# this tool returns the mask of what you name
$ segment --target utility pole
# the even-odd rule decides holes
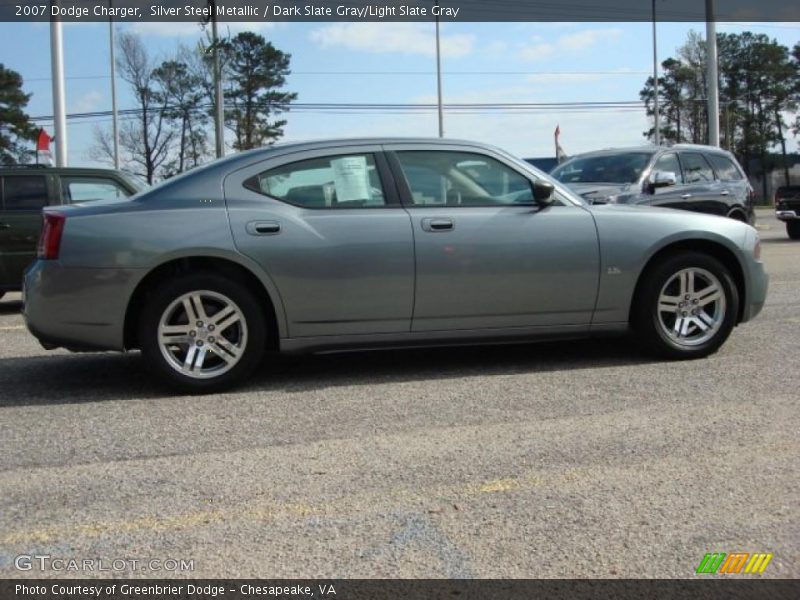
[[[63,49],[62,23],[58,20],[50,20],[52,90],[54,114],[54,124],[56,148],[56,167],[67,167],[67,138],[64,84]],[[57,0],[52,3],[58,5]]]
[[[657,50],[656,5],[656,0],[652,0],[652,14],[653,20],[652,27],[653,49],[653,66],[654,98],[654,137],[655,145],[660,145],[660,127],[659,104],[658,68]]]
[[[114,165],[116,170],[120,169],[119,147],[119,140],[118,119],[116,97],[116,90],[115,75],[116,71],[115,64],[115,50],[114,27],[113,18],[110,16],[109,23],[110,67],[111,77],[112,120],[113,150]],[[109,8],[111,8],[112,0],[109,0]]]
[[[225,152],[224,143],[224,115],[223,106],[224,102],[221,69],[219,53],[219,44],[216,11],[216,0],[207,0],[211,11],[212,36],[213,70],[215,93],[215,135],[216,157],[219,158],[223,157]]]
[[[716,28],[714,13],[713,0],[706,0],[706,44],[707,48],[706,57],[706,69],[708,108],[708,144],[714,146],[720,146],[719,127],[719,104],[718,71]]]
[[[442,88],[441,65],[440,34],[440,27],[439,18],[437,15],[435,18],[436,55],[437,73],[437,98],[438,120],[438,135],[440,138],[444,137],[443,118]],[[439,6],[438,0],[436,0],[435,5]]]

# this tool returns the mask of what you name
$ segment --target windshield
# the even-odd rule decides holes
[[[575,183],[634,183],[639,180],[640,176],[652,157],[652,153],[640,152],[624,153],[573,158],[553,170],[551,175],[558,180],[566,184]]]

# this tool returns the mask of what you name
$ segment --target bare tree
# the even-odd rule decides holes
[[[131,170],[142,176],[151,184],[160,173],[160,169],[170,157],[177,132],[171,125],[169,109],[170,95],[162,91],[156,70],[144,44],[136,34],[123,32],[117,37],[117,66],[121,78],[131,86],[138,109],[134,117],[124,121],[120,129],[120,145],[125,154],[125,162]],[[96,158],[103,159],[114,156],[108,133],[98,129],[95,132],[96,144],[91,154]]]

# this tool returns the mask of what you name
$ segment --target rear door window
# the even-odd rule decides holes
[[[714,181],[714,174],[712,168],[702,154],[693,152],[681,153],[680,158],[683,167],[685,180],[686,183],[705,183]]]
[[[244,182],[246,188],[258,193],[266,195],[303,208],[337,209],[348,208],[365,208],[382,207],[386,205],[386,201],[374,158],[371,154],[354,154],[333,156],[310,159],[284,165],[256,175]]]
[[[3,208],[8,211],[25,210],[39,210],[48,204],[47,182],[44,176],[13,175],[4,177],[3,186]]]

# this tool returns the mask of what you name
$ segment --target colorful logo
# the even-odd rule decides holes
[[[729,554],[723,553],[706,553],[696,570],[696,574],[737,574],[741,573],[750,574],[763,573],[769,563],[774,555],[770,553],[733,553]]]

